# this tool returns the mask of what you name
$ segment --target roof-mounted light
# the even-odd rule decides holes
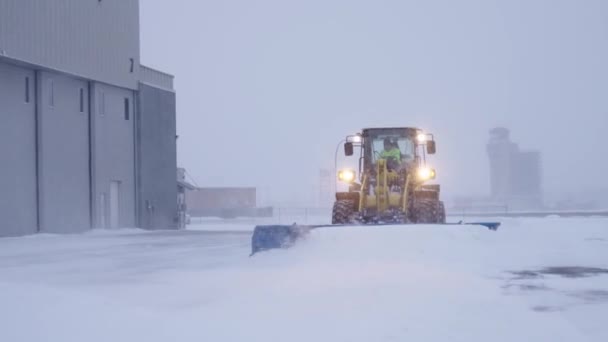
[[[348,142],[358,144],[362,142],[362,137],[360,133],[356,133],[358,134],[347,136],[346,138],[346,142]]]

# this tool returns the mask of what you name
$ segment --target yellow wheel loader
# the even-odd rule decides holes
[[[416,128],[364,128],[360,134],[349,136],[345,139],[344,150],[346,156],[353,156],[358,149],[359,172],[349,169],[339,170],[337,180],[350,186],[347,192],[337,192],[332,214],[332,224],[350,224],[354,223],[365,224],[392,223],[445,223],[446,218],[444,205],[440,198],[440,185],[426,184],[435,178],[435,170],[429,167],[426,162],[427,156],[436,152],[436,146],[433,135]]]
[[[451,226],[473,225],[482,226],[494,231],[500,226],[499,222],[446,223],[446,215],[444,205],[440,198],[440,186],[427,183],[435,178],[435,170],[428,166],[426,162],[427,156],[436,153],[436,145],[432,134],[425,133],[418,128],[364,128],[361,133],[349,136],[344,140],[344,151],[346,156],[355,156],[355,149],[358,149],[358,173],[353,169],[343,169],[337,172],[337,180],[348,185],[348,191],[337,192],[332,214],[332,224],[308,226],[304,225],[261,225],[255,227],[252,237],[252,248],[251,255],[264,250],[290,247],[299,239],[314,229],[333,227],[346,229],[353,225],[403,225],[424,223]]]

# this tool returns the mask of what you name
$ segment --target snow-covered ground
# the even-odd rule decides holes
[[[497,233],[478,227],[455,226],[355,227],[328,228],[316,231],[290,249],[269,251],[249,257],[251,224],[245,223],[204,222],[186,231],[145,232],[140,230],[98,231],[76,235],[44,235],[0,239],[0,341],[361,341],[608,341],[608,218],[546,218],[542,219],[506,219]]]

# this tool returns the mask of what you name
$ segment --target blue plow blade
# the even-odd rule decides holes
[[[298,239],[306,235],[311,229],[351,226],[353,225],[298,225],[294,223],[293,225],[260,225],[255,227],[252,237],[252,247],[251,256],[258,252],[273,249],[284,248],[288,248],[295,244]],[[459,222],[457,223],[447,223],[439,225],[459,226],[466,225],[482,226],[487,228],[492,231],[496,231],[501,223],[499,222]],[[404,225],[409,224],[388,224],[372,224],[363,226]]]

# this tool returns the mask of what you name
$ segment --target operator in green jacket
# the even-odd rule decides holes
[[[384,149],[380,154],[380,158],[383,159],[387,160],[387,163],[391,164],[395,164],[396,163],[397,165],[401,164],[401,152],[397,146],[391,142],[389,138],[385,138],[384,141]]]

